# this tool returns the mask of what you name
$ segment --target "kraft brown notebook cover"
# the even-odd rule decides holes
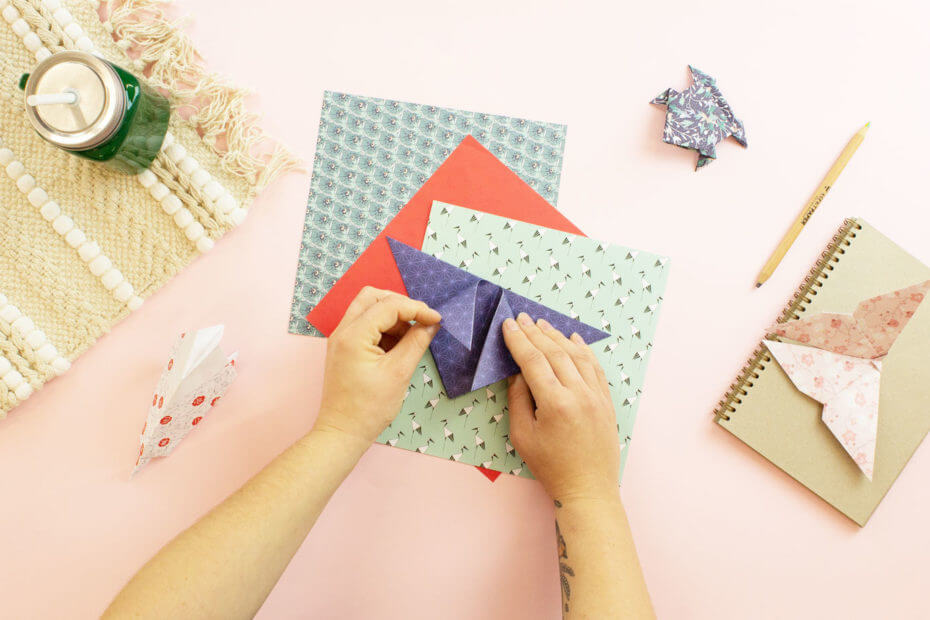
[[[864,526],[930,428],[930,299],[919,306],[882,364],[878,427],[873,481],[868,480],[821,420],[822,404],[799,392],[761,342],[715,412],[715,421],[858,524]],[[930,279],[930,269],[862,220],[852,219],[846,221],[778,320],[782,322],[809,312],[852,312],[859,301]]]

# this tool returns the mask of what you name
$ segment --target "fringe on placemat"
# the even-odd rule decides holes
[[[109,0],[100,3],[98,11],[105,27],[113,36],[118,45],[133,59],[135,69],[142,72],[153,85],[170,93],[178,109],[197,129],[205,143],[211,146],[219,156],[223,170],[250,179],[257,193],[277,176],[287,171],[302,169],[301,162],[280,144],[270,139],[258,126],[259,115],[247,110],[246,99],[251,94],[249,90],[231,85],[222,77],[208,70],[189,37],[182,30],[182,24],[169,19],[166,9],[172,0]]]

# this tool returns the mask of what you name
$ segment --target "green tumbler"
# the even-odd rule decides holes
[[[20,83],[25,93],[27,116],[38,134],[56,146],[81,157],[102,163],[119,172],[137,174],[147,169],[159,152],[168,129],[170,106],[166,98],[123,69],[95,55],[83,52],[68,51],[54,54],[39,63],[32,73],[24,75]]]

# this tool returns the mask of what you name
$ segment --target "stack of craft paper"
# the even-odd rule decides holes
[[[325,92],[302,244],[300,249],[289,331],[301,334],[320,334],[304,319],[356,259],[467,136],[481,143],[545,200],[556,204],[566,130],[565,125],[338,93]]]
[[[693,67],[689,66],[692,76],[692,85],[683,92],[667,89],[654,98],[651,103],[667,106],[666,121],[663,137],[664,142],[677,146],[697,151],[699,155],[695,169],[703,167],[716,158],[716,144],[731,136],[742,146],[747,146],[746,132],[742,122],[736,118],[730,106],[718,88],[715,79]]]
[[[139,453],[133,474],[144,467],[152,458],[168,456],[192,430],[201,423],[205,415],[215,407],[237,375],[235,367],[236,353],[227,357],[219,346],[225,328],[220,325],[180,335],[172,348],[155,390],[147,419],[143,428]]]
[[[325,334],[332,332],[355,295],[366,285],[407,293],[387,238],[421,249],[492,283],[611,335],[594,346],[607,371],[618,416],[618,428],[624,447],[629,441],[665,279],[666,258],[586,239],[577,228],[475,139],[467,136],[306,317],[308,322]],[[415,373],[403,409],[379,440],[383,443],[476,465],[493,480],[499,471],[531,476],[509,441],[506,407],[505,383],[499,381],[450,399],[431,354],[426,355]],[[452,395],[477,386],[473,378],[469,386],[452,388]],[[471,210],[444,206],[451,202],[467,205]],[[433,208],[434,201],[445,203]]]
[[[432,208],[422,247],[423,251],[503,288],[609,334],[592,346],[607,374],[617,415],[618,431],[624,448],[629,443],[667,273],[664,257],[478,211],[436,202]],[[509,425],[506,413],[506,381],[500,381],[453,398],[444,383],[432,354],[428,353],[417,367],[400,414],[378,439],[386,444],[522,476],[532,476],[509,440]]]

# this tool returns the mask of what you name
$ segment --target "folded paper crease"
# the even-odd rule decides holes
[[[151,459],[169,455],[218,403],[236,377],[236,353],[226,356],[219,346],[224,330],[223,325],[201,329],[192,333],[181,334],[174,344],[158,381],[141,435],[139,454],[132,474],[143,468]]]
[[[610,336],[607,332],[599,330],[485,280],[389,237],[388,242],[409,295],[438,310],[442,316],[441,327],[430,347],[448,396],[453,397],[484,387],[520,371],[503,341],[502,326],[506,318],[514,318],[524,312],[534,319],[543,318],[567,336],[577,332],[588,344]]]

